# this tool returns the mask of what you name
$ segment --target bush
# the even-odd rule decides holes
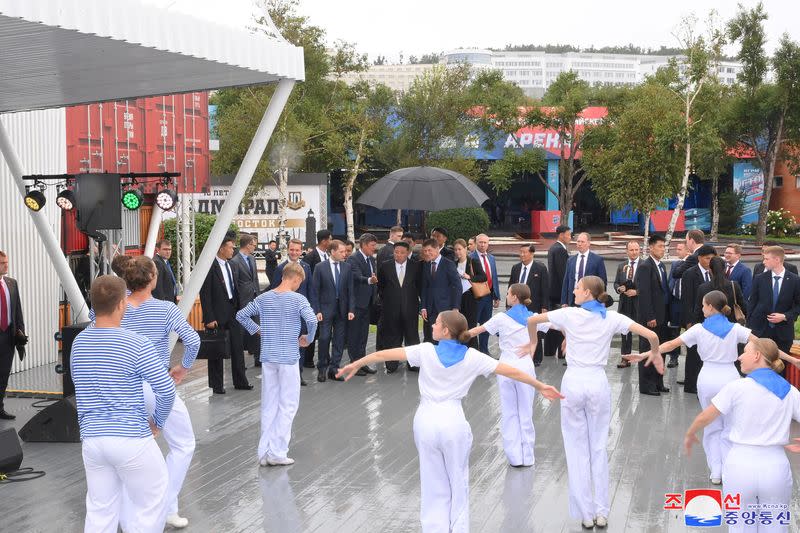
[[[460,238],[465,240],[478,234],[486,232],[490,225],[490,220],[486,212],[481,208],[460,208],[428,213],[426,221],[426,226],[429,230],[435,227],[443,227],[448,231],[450,243]]]
[[[766,232],[768,236],[777,237],[793,237],[798,235],[798,230],[796,221],[793,215],[790,214],[788,210],[782,209],[775,211],[768,211],[766,226]],[[755,235],[756,231],[756,224],[752,223],[741,226],[741,233],[748,235]]]
[[[211,230],[216,220],[216,215],[201,213],[195,213],[195,244],[196,258],[199,256],[207,240]],[[176,268],[176,261],[180,253],[177,247],[176,231],[177,217],[163,221],[164,237],[172,243],[173,252],[170,261],[173,268]],[[235,224],[231,223],[229,230],[235,232],[238,236],[239,228]],[[235,245],[238,246],[238,239]]]
[[[725,234],[736,234],[739,230],[738,223],[744,212],[744,193],[737,191],[727,191],[720,194],[718,199],[719,221],[719,232]]]

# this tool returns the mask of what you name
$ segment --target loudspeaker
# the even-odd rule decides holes
[[[62,373],[62,388],[64,398],[74,396],[75,392],[74,384],[71,378],[70,361],[71,351],[72,345],[77,335],[87,327],[90,323],[86,322],[77,324],[65,326],[61,329],[62,352],[62,362],[60,366],[60,373]]]
[[[76,174],[75,196],[77,211],[77,226],[83,233],[92,233],[97,230],[122,229],[121,214],[121,184],[119,174]]]
[[[23,454],[19,440],[13,428],[9,428],[4,430],[0,431],[0,473],[7,473],[15,471],[19,469],[22,463],[23,458]]]
[[[77,410],[72,399],[62,399],[43,409],[30,420],[19,432],[19,437],[26,442],[80,442],[80,434],[77,416]]]

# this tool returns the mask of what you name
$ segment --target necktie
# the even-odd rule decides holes
[[[334,262],[335,269],[334,270],[334,282],[337,295],[339,294],[339,290],[340,268],[339,262]]]
[[[727,278],[731,278],[730,277],[732,271],[732,267],[731,264],[728,264],[727,267],[725,274]]]
[[[484,269],[486,273],[488,285],[491,290],[493,287],[491,272],[486,254],[482,254],[483,262]]]
[[[434,261],[432,262],[431,263],[431,276],[434,277],[436,273],[436,262]]]
[[[257,276],[256,271],[254,260],[251,256],[247,255],[246,258],[250,271],[252,279],[255,280]]]
[[[163,260],[165,264],[167,269],[170,274],[173,284],[176,284],[176,279],[172,270],[170,262],[167,260]]]
[[[578,272],[578,280],[582,279],[583,276],[584,278],[584,256],[582,253],[580,256],[580,260]]]
[[[708,271],[705,271],[704,276],[705,281],[708,282],[710,281],[710,275]]]
[[[664,265],[661,263],[659,263],[659,268],[662,287],[663,292],[664,292],[667,296],[669,291],[668,289],[668,285],[666,281],[666,271]]]
[[[5,287],[7,286],[4,281],[0,277],[0,331],[6,331],[9,325],[8,308],[8,301],[6,295],[6,291]]]
[[[524,266],[523,269],[522,275],[520,278],[519,284],[520,283],[525,284],[527,279],[527,266]]]
[[[227,280],[228,284],[229,293],[231,296],[231,300],[235,294],[235,290],[233,280],[232,272],[228,262],[226,260],[225,264],[226,270],[228,274]]]
[[[373,263],[374,259],[371,255],[369,258],[368,256],[368,262],[370,271],[370,275],[371,277],[374,273],[374,267]]]
[[[405,263],[404,263],[399,266],[398,278],[400,286],[402,287],[403,285],[405,273],[404,272]]]
[[[635,261],[631,259],[627,278],[628,280],[632,280],[634,275],[634,267]]]
[[[774,280],[773,289],[773,293],[772,297],[773,301],[773,312],[777,305],[778,300],[779,296],[779,288],[780,290],[779,281],[782,276],[773,276]]]

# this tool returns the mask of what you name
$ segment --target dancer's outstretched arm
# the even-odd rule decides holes
[[[720,412],[713,404],[710,405],[697,416],[692,423],[687,431],[684,441],[684,447],[688,457],[691,453],[692,444],[699,443],[696,433],[710,424],[718,417],[722,414]]]
[[[538,380],[527,373],[520,370],[515,367],[500,362],[495,370],[495,374],[501,375],[532,386],[546,398],[552,400],[565,398],[556,387],[547,384]]]
[[[405,348],[399,347],[375,352],[353,362],[339,369],[336,377],[344,377],[346,382],[362,367],[369,364],[387,361],[407,361]]]

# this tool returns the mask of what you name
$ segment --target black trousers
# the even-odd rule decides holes
[[[640,392],[650,392],[659,390],[664,388],[663,375],[659,374],[653,365],[645,366],[645,361],[638,362],[639,386]],[[649,351],[651,347],[649,342],[646,338],[639,336],[639,351],[642,353]],[[659,339],[663,338],[665,327],[660,325],[653,328],[647,328],[657,334]],[[661,356],[663,360],[663,354]]]
[[[354,319],[348,325],[347,338],[348,354],[351,362],[362,358],[366,355],[366,346],[369,334],[370,316],[370,308],[355,308]]]
[[[537,347],[534,354],[533,360],[535,364],[541,364],[543,360],[545,339],[546,339],[546,334],[542,332],[537,332]]]
[[[224,324],[219,324],[219,327],[229,331],[230,339],[231,357],[230,361],[232,378],[233,383],[235,387],[242,387],[248,385],[248,381],[245,372],[245,368],[243,344],[243,331],[240,324],[234,319]],[[210,359],[208,362],[208,383],[210,388],[215,389],[220,389],[224,387],[224,359]]]
[[[632,353],[632,349],[633,333],[629,333],[620,335],[621,339],[621,355],[628,355]]]
[[[332,316],[328,317],[323,316],[323,320],[319,325],[319,340],[318,369],[321,376],[328,372],[334,372],[338,371],[344,350],[348,324],[347,317],[341,315],[337,310]]]
[[[554,329],[550,329],[545,335],[543,355],[548,356],[554,356],[558,353],[561,358],[561,345],[564,339],[563,333]],[[550,302],[550,309],[560,309],[560,301],[552,300]]]
[[[700,358],[696,347],[687,348],[687,350],[684,379],[684,391],[690,393],[697,393],[697,380],[703,365],[702,359]]]
[[[10,325],[5,332],[0,331],[0,410],[3,409],[5,395],[13,362],[14,354],[14,348],[12,330]]]
[[[460,307],[460,312],[467,319],[468,329],[471,329],[477,326],[477,307],[478,305],[477,301],[473,295],[471,290],[466,290],[462,295]],[[479,349],[478,337],[473,337],[469,342],[469,346],[476,349]]]
[[[415,345],[420,343],[419,334],[419,324],[418,326],[419,315],[415,310],[394,316],[388,316],[384,313],[382,316],[377,329],[381,336],[382,342],[380,349],[387,349]],[[387,370],[397,370],[399,363],[398,361],[387,361],[385,364]]]

